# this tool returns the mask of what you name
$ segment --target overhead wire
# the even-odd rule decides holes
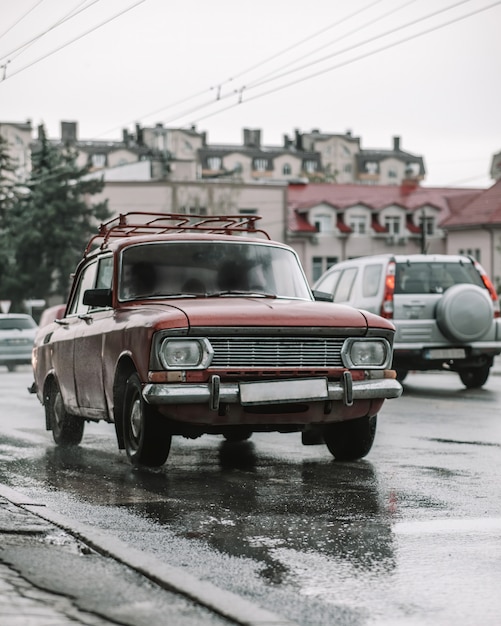
[[[146,1],[147,0],[138,0],[137,2],[106,19],[65,43],[15,71],[10,73],[9,76],[4,78],[2,82],[20,73],[68,46],[100,28],[105,25],[113,21]]]
[[[82,0],[78,6],[73,8],[61,18],[58,20],[51,26],[29,40],[19,45],[8,53],[1,56],[0,58],[3,59],[9,57],[8,62],[11,62],[18,57],[30,47],[34,43],[59,26],[70,20],[100,1],[101,0],[94,0],[86,6],[80,9],[80,7],[89,0]],[[18,54],[14,53],[18,52]]]
[[[246,103],[250,102],[277,92],[305,81],[310,80],[324,74],[346,66],[378,53],[382,52],[430,33],[446,27],[463,20],[500,5],[501,0],[497,1],[458,17],[453,18],[446,22],[426,29],[399,40],[369,51],[347,60],[297,79],[255,95],[245,99]],[[216,111],[200,117],[190,122],[191,126],[203,120],[238,106],[242,103],[242,99],[240,101],[219,109]],[[179,116],[169,121],[170,124],[184,116]]]
[[[352,45],[346,48],[339,50],[310,62],[294,68],[280,75],[275,75],[271,78],[274,80],[281,78],[290,74],[307,68],[345,53],[378,40],[392,34],[431,18],[450,10],[456,8],[461,5],[473,1],[471,0],[461,0],[454,4],[435,11],[425,16],[420,17],[397,27],[388,30],[363,41]],[[250,85],[245,88],[258,87],[268,82],[272,79],[267,79]]]
[[[218,93],[216,100],[220,99],[221,88],[225,85],[246,74],[270,62],[292,50],[354,17],[382,2],[384,0],[374,0],[373,2],[341,19],[334,22],[304,38],[299,41],[284,48],[275,53],[270,56],[226,79],[221,82],[199,91],[176,102],[165,105],[156,110],[140,116],[141,118],[150,117],[196,98],[204,95],[217,89]],[[114,127],[99,134],[99,136],[107,134],[116,130],[121,127]],[[212,103],[215,99],[211,98],[206,104]],[[131,120],[127,123],[133,123],[137,118]],[[234,94],[230,94],[224,97],[229,97]]]
[[[29,9],[10,25],[7,29],[0,33],[0,39],[5,35],[7,34],[25,18],[38,6],[45,0],[39,0]]]

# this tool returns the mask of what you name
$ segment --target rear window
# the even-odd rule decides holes
[[[6,318],[0,319],[0,330],[24,330],[34,328],[37,326],[33,319],[29,318],[22,318],[10,317]]]
[[[422,294],[431,293],[442,293],[453,285],[466,283],[484,287],[481,277],[472,263],[448,262],[420,262],[418,263],[403,263],[397,264],[396,269],[395,294],[416,293]]]

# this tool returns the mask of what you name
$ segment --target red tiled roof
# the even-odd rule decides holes
[[[480,189],[448,188],[412,186],[380,185],[334,184],[330,183],[313,183],[304,185],[292,184],[288,186],[288,198],[289,208],[291,212],[297,209],[305,210],[322,203],[326,203],[338,209],[345,209],[360,203],[373,210],[378,210],[391,205],[398,205],[410,211],[414,211],[426,206],[434,206],[440,211],[439,223],[448,218],[451,213],[451,206],[449,202],[460,203],[461,199],[465,202],[471,200],[473,194],[480,194],[486,190]]]
[[[475,226],[483,224],[493,224],[501,225],[501,179],[488,189],[470,196],[467,202],[461,204],[450,202],[451,214],[443,223],[444,228],[458,226]]]
[[[318,232],[315,226],[310,224],[304,215],[297,210],[289,211],[289,230],[293,232]]]

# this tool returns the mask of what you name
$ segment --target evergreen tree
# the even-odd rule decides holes
[[[90,196],[101,191],[105,185],[102,180],[84,178],[90,172],[90,166],[80,167],[76,164],[77,152],[69,146],[63,150],[51,145],[42,126],[39,135],[39,146],[32,156],[32,173],[26,184],[28,193],[17,202],[15,208],[8,216],[6,227],[11,239],[13,252],[10,265],[9,293],[5,296],[19,306],[23,299],[38,298],[48,300],[54,293],[65,299],[68,293],[70,276],[79,260],[90,236],[96,232],[97,225],[110,216],[106,201],[93,205],[89,201]]]
[[[12,241],[7,227],[9,214],[10,216],[19,198],[19,187],[16,177],[16,165],[9,153],[9,145],[7,140],[0,133],[0,300],[8,300],[9,284],[9,260],[12,254]]]

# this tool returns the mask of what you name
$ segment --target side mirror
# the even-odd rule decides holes
[[[333,302],[333,294],[331,293],[323,292],[315,290],[312,291],[315,300],[318,301],[322,301]]]
[[[83,301],[83,305],[88,305],[95,308],[103,308],[112,306],[112,291],[109,289],[89,289],[84,292]]]

